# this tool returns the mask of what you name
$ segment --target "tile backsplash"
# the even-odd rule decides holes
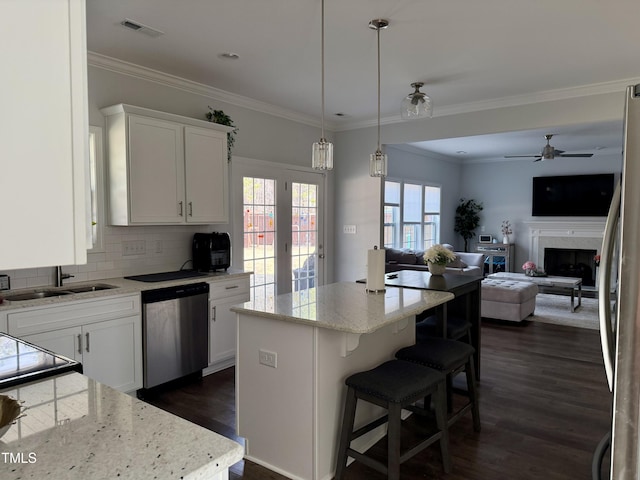
[[[191,268],[191,246],[193,234],[199,232],[224,231],[215,229],[210,225],[202,226],[164,226],[142,227],[105,227],[104,238],[104,247],[102,252],[88,254],[87,265],[63,265],[62,271],[74,276],[64,280],[65,284],[88,281],[93,281],[132,275],[178,270],[184,265],[184,268]],[[25,269],[0,271],[0,274],[8,274],[11,278],[11,288],[16,289],[55,285],[55,267],[41,267]]]

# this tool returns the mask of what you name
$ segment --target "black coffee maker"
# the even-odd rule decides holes
[[[193,268],[197,271],[206,272],[220,270],[227,270],[231,264],[231,243],[229,233],[222,233],[214,232],[212,233],[196,233],[193,238],[192,253]]]

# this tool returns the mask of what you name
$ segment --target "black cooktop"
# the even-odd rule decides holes
[[[82,365],[76,361],[51,352],[19,339],[0,333],[0,390],[44,378],[71,371],[82,373]]]
[[[195,271],[196,270],[178,270],[180,271],[165,272],[150,274],[123,277],[126,279],[143,282],[159,282],[177,280],[205,276],[208,274]]]

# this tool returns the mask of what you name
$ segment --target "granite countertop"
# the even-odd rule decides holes
[[[219,281],[245,276],[249,276],[252,272],[230,269],[225,272],[211,272],[202,276],[169,281],[155,282],[144,282],[126,279],[121,277],[115,278],[110,278],[84,282],[67,282],[63,287],[41,286],[24,289],[8,290],[0,292],[0,297],[6,297],[10,295],[41,290],[55,290],[94,284],[107,284],[118,288],[88,292],[20,301],[10,301],[5,299],[0,306],[0,311],[30,307],[52,305],[66,302],[136,293],[149,290],[193,283]]]
[[[384,293],[366,293],[364,285],[353,282],[339,282],[305,290],[277,296],[273,305],[260,305],[253,301],[238,305],[231,308],[235,312],[286,321],[357,334],[370,333],[402,319],[447,302],[454,298],[453,294],[446,292],[388,287]]]
[[[244,449],[240,444],[77,373],[68,373],[4,390],[0,392],[24,402],[25,416],[19,419],[0,440],[0,454],[3,458],[2,479],[37,479],[48,478],[80,480],[103,478],[146,479],[207,479],[243,459]]]

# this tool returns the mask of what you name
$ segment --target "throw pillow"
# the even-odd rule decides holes
[[[447,267],[458,268],[459,268],[463,269],[468,267],[468,265],[460,259],[460,257],[456,255],[456,256],[455,260],[447,264]]]

